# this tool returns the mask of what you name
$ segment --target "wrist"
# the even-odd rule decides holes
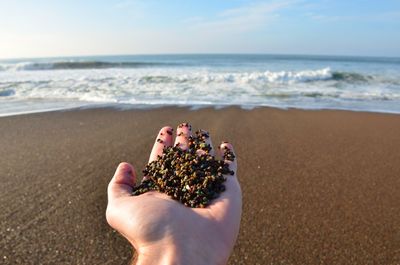
[[[137,256],[135,260],[135,265],[160,265],[158,264],[167,265],[173,264],[176,265],[181,265],[188,264],[195,265],[199,264],[220,265],[226,264],[229,256],[225,257],[217,250],[213,250],[212,252],[204,252],[204,250],[198,247],[199,246],[191,248],[190,245],[179,246],[175,244],[172,243],[168,244],[164,244],[157,246],[152,246],[141,248],[137,250]]]
[[[154,265],[163,264],[167,265],[174,264],[182,264],[182,256],[172,243],[171,245],[167,245],[163,247],[162,245],[158,246],[143,247],[137,250],[137,254],[136,261],[135,265]]]

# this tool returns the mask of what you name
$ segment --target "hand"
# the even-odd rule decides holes
[[[225,184],[226,190],[206,208],[190,208],[172,199],[165,194],[153,191],[137,196],[132,196],[131,193],[136,181],[136,175],[132,166],[127,163],[120,163],[108,187],[108,202],[106,216],[108,223],[128,240],[137,251],[137,264],[226,264],[234,245],[239,231],[242,203],[240,186],[236,176],[237,165],[236,161],[226,161],[235,173],[233,176],[227,175]],[[156,141],[150,155],[149,162],[156,160],[158,155],[162,154],[164,146],[171,146],[173,141],[172,127],[163,127],[156,138],[163,141]],[[188,137],[192,133],[189,125],[177,129],[177,136],[175,140],[184,151],[188,145]],[[233,146],[228,143],[222,143],[221,149],[227,147],[233,152]],[[207,142],[212,146],[210,137]],[[214,156],[214,147],[210,153]]]

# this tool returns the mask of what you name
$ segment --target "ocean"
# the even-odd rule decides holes
[[[394,113],[400,113],[400,58],[285,55],[246,54],[241,55],[219,54],[205,55],[144,55],[76,57],[6,60],[0,60],[0,116],[4,116],[45,111],[104,106],[111,106],[119,108],[151,108],[163,106],[188,106],[192,108],[238,106],[247,109],[263,106],[282,108],[321,109],[332,109]]]

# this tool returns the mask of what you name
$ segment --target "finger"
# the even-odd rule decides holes
[[[212,143],[211,137],[209,136],[209,132],[208,132],[204,130],[200,130],[196,132],[197,135],[201,137],[205,144],[205,147],[198,150],[197,149],[197,154],[201,155],[202,154],[206,153],[205,151],[208,149],[208,153],[212,156],[216,155],[215,154],[215,153]],[[210,149],[209,150],[208,147],[209,146]]]
[[[136,179],[136,177],[133,166],[132,167],[129,163],[123,162],[122,161],[117,168],[115,173],[108,186],[108,197],[109,201],[116,198],[124,196],[131,196],[132,189],[135,185]]]
[[[185,150],[188,148],[189,142],[188,138],[192,135],[191,129],[191,125],[188,123],[182,123],[178,126],[177,131],[177,137],[176,137],[174,145],[177,146],[183,150]]]
[[[239,233],[241,217],[242,213],[242,194],[240,186],[235,174],[234,176],[227,176],[227,180],[225,182],[225,186],[226,190],[216,199],[209,205],[208,209],[211,216],[219,223],[232,229],[225,235],[229,242],[235,242],[237,238]]]
[[[234,176],[236,179],[237,161],[233,145],[228,142],[224,141],[224,143],[223,141],[219,147],[218,146],[219,153],[224,160],[225,163],[229,165],[230,170],[234,171]]]
[[[226,189],[220,195],[210,206],[210,210],[215,218],[224,222],[231,222],[228,220],[237,220],[241,213],[242,201],[242,197],[240,185],[237,178],[237,167],[236,156],[233,161],[229,160],[226,156],[224,161],[229,165],[229,169],[233,171],[233,175],[225,175],[226,179],[224,183]],[[219,149],[223,158],[228,149],[233,155],[235,155],[233,147],[230,143],[225,142],[221,144]]]
[[[172,145],[172,139],[173,129],[169,126],[167,126],[162,128],[158,134],[154,145],[151,152],[149,160],[149,163],[157,159],[158,156],[161,156],[164,148]]]

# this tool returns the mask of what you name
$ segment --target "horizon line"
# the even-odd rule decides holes
[[[33,59],[50,59],[63,58],[86,57],[101,57],[124,56],[151,56],[174,55],[260,55],[283,56],[310,56],[333,57],[341,57],[364,58],[381,58],[400,59],[400,56],[374,55],[361,55],[339,54],[322,54],[294,53],[274,53],[252,52],[198,52],[196,53],[137,53],[125,54],[121,53],[109,54],[94,54],[72,55],[43,56],[23,57],[0,57],[0,61],[14,60]]]

